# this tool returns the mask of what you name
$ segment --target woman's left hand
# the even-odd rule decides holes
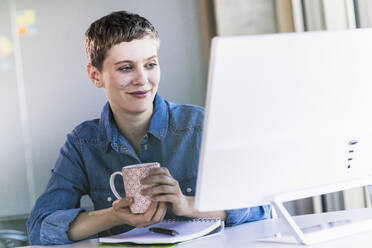
[[[191,197],[184,196],[180,188],[178,181],[173,178],[170,174],[167,168],[163,167],[157,168],[152,168],[148,176],[142,179],[141,182],[144,185],[149,185],[149,187],[145,189],[140,192],[144,195],[150,196],[153,201],[160,202],[166,202],[168,206],[175,215],[180,216],[187,216],[190,212],[193,206],[189,203],[193,202],[189,198]]]

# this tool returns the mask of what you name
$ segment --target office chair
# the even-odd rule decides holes
[[[27,237],[25,233],[21,231],[6,229],[0,229],[0,248],[9,248],[14,247],[23,246],[27,245]]]

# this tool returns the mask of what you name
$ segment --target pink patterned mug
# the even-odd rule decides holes
[[[140,180],[148,175],[151,168],[160,167],[160,164],[156,162],[151,162],[153,163],[148,163],[131,165],[123,167],[121,171],[114,172],[110,177],[110,186],[113,193],[119,200],[121,197],[117,192],[114,184],[114,180],[116,175],[122,175],[124,183],[124,188],[127,196],[132,197],[134,201],[130,206],[131,213],[143,213],[147,210],[151,203],[151,199],[147,196],[144,196],[140,193],[142,189],[147,188],[139,182]]]

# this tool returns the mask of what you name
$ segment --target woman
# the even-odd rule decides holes
[[[203,108],[189,105],[178,105],[162,99],[157,93],[160,76],[158,54],[160,42],[158,34],[152,24],[141,16],[123,11],[119,11],[103,17],[91,24],[85,35],[85,46],[88,59],[87,71],[91,80],[97,88],[103,88],[108,100],[102,111],[101,118],[84,122],[78,126],[69,134],[54,168],[45,191],[38,199],[27,222],[27,227],[31,244],[65,244],[97,235],[105,236],[127,231],[135,227],[144,227],[168,218],[182,218],[218,217],[225,221],[227,226],[270,217],[270,210],[268,206],[245,209],[210,212],[198,212],[193,206],[204,112]],[[109,187],[109,178],[112,173],[120,170],[123,166],[148,162],[159,162],[162,167],[153,169],[141,183],[154,185],[142,193],[151,197],[154,201],[144,214],[131,214],[129,207],[133,200],[127,197],[112,202],[114,196]],[[94,211],[87,211],[79,206],[80,199],[85,194],[89,195],[94,205]],[[121,195],[126,195],[122,189]]]

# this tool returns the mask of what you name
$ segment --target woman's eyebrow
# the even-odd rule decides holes
[[[157,58],[157,55],[154,55],[150,57],[144,60],[150,60],[154,58]]]
[[[132,63],[135,61],[129,60],[121,60],[123,61],[119,61],[113,64],[115,65],[123,63]],[[146,61],[150,60],[154,58],[157,58],[157,55],[154,55],[144,60]]]
[[[123,61],[119,61],[113,64],[115,65],[123,63],[131,63],[134,61],[128,60],[121,60]]]

